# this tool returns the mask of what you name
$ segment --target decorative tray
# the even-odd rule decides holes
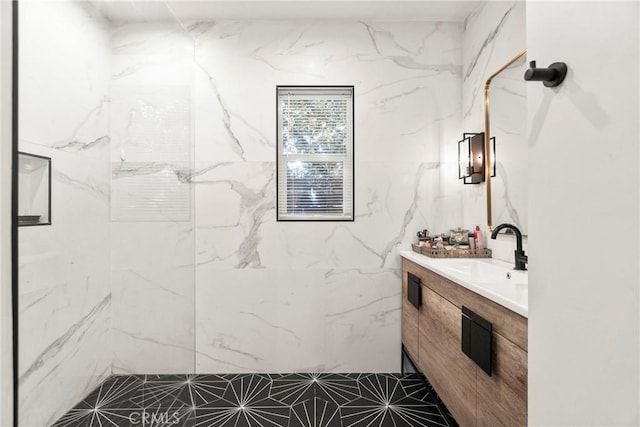
[[[421,246],[412,242],[412,247],[413,251],[433,258],[491,258],[492,253],[490,249],[475,249],[455,247],[449,250],[445,249],[433,249],[426,245]]]

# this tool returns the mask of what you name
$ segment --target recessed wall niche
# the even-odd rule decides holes
[[[18,215],[18,226],[46,225],[51,225],[51,158],[22,152],[18,152],[18,157],[18,204],[19,208]]]

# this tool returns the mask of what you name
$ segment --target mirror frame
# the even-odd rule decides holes
[[[527,49],[525,49],[510,60],[488,78],[485,83],[484,88],[484,102],[483,106],[484,110],[484,123],[485,127],[484,132],[484,155],[487,160],[485,170],[486,212],[487,210],[487,227],[489,232],[493,232],[492,215],[492,203],[491,180],[491,170],[493,170],[493,161],[490,148],[490,117],[489,104],[490,86],[493,79],[509,67],[527,54]]]

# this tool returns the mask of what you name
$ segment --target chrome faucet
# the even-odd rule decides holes
[[[495,227],[491,235],[492,240],[496,238],[499,232],[503,229],[512,229],[516,236],[515,265],[514,270],[527,270],[526,265],[528,262],[528,257],[525,252],[522,248],[522,235],[519,229],[514,225],[505,223],[499,225]]]

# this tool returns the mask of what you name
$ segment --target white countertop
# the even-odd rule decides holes
[[[513,264],[490,258],[432,258],[407,250],[401,252],[401,256],[446,278],[506,308],[527,318],[528,314],[528,275],[526,271],[518,271],[513,269]]]

